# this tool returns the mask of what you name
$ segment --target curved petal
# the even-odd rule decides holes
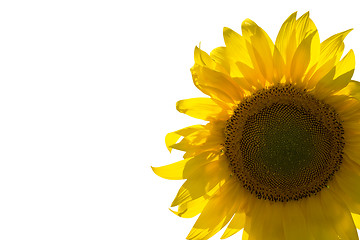
[[[336,69],[335,76],[334,75],[335,80],[340,77],[350,72],[354,73],[353,72],[355,68],[355,56],[353,50],[350,50],[342,60],[336,65]],[[352,77],[352,74],[351,75]]]
[[[337,93],[338,94],[343,94],[354,98],[360,101],[360,82],[352,80],[351,80],[348,85]]]
[[[237,207],[236,202],[237,197],[238,199],[238,194],[236,186],[238,186],[231,181],[229,181],[220,188],[215,196],[213,196],[203,210],[201,214],[186,239],[208,239],[215,234],[225,226],[234,215]]]
[[[339,61],[344,49],[344,45],[343,41],[346,36],[351,30],[350,30],[334,35],[321,43],[320,48],[320,53],[319,60],[317,64],[317,69],[314,75],[310,79],[307,87],[310,89],[322,78],[332,69],[334,68],[338,61]],[[338,66],[336,71],[338,72],[335,77],[337,77],[345,73],[343,67],[348,67],[352,60],[352,56],[348,56],[347,60]]]
[[[192,140],[187,138],[183,138],[179,143],[176,143],[168,147],[182,151],[185,151],[186,153],[183,157],[186,158],[193,156],[197,153],[218,149],[220,150],[219,146],[223,143],[222,139],[216,138],[212,136],[211,135],[202,137],[200,136],[201,134],[198,134],[199,139],[195,139],[195,141]],[[207,133],[202,133],[205,135],[207,135]],[[189,155],[185,155],[188,153],[189,153]],[[194,153],[195,154],[190,154],[190,153]]]
[[[201,66],[205,66],[212,69],[215,69],[216,64],[213,60],[207,53],[203,51],[199,48],[196,45],[194,52],[194,58],[195,64],[197,64]]]
[[[281,55],[284,59],[285,63],[287,63],[291,62],[291,60],[296,48],[294,45],[297,43],[294,41],[292,36],[295,35],[296,17],[297,13],[295,11],[294,13],[290,15],[282,25],[276,39],[275,44]]]
[[[225,120],[229,118],[229,113],[217,104],[210,98],[190,98],[192,99],[187,99],[178,101],[176,105],[177,110],[182,113],[186,114],[192,117],[208,121],[216,119],[217,120]]]
[[[265,207],[265,202],[260,200],[260,201],[254,198],[254,200],[249,207],[249,212],[246,217],[243,235],[246,231],[247,232],[249,236],[249,240],[255,239],[254,240],[260,239],[264,239],[263,236],[263,230],[266,226],[267,228],[266,223],[264,218],[263,215]]]
[[[342,197],[352,211],[356,211],[356,213],[360,213],[360,190],[358,186],[358,184],[360,181],[360,175],[355,172],[354,169],[356,168],[360,169],[356,165],[351,163],[351,161],[347,160],[345,160],[342,164],[340,169],[336,175],[336,180],[335,178],[336,183],[334,187],[335,187],[336,190],[340,189],[339,193],[340,192],[341,192],[345,193],[338,196]]]
[[[303,212],[304,212],[307,224],[307,227],[314,239],[338,240],[337,234],[332,225],[332,223],[327,220],[324,214],[324,211],[319,196],[311,196],[313,197],[306,198],[303,202]],[[325,190],[327,189],[322,189]]]
[[[244,83],[247,90],[249,90],[252,88],[261,89],[265,86],[260,82],[261,78],[256,70],[241,62],[237,62],[236,65],[244,77],[245,80]]]
[[[242,24],[242,32],[245,39],[252,44],[247,44],[248,51],[255,69],[256,71],[261,73],[263,78],[268,81],[272,81],[273,71],[273,58],[274,44],[270,38],[263,29],[259,27],[256,23],[249,19],[245,19]]]
[[[284,75],[285,71],[285,63],[283,58],[281,55],[281,54],[277,48],[277,47],[274,48],[273,61],[273,81],[274,85],[280,82]]]
[[[329,184],[330,188],[330,191],[344,202],[344,203],[351,212],[360,214],[360,203],[357,202],[343,190],[340,186],[336,179],[330,182],[332,183]]]
[[[321,192],[321,199],[323,208],[323,212],[326,219],[332,226],[335,231],[336,231],[338,239],[342,239],[357,240],[358,238],[357,232],[350,212],[346,206],[341,202],[329,191],[325,189],[326,190]]]
[[[305,74],[305,73],[308,68],[310,62],[311,54],[311,46],[312,40],[316,33],[316,30],[309,35],[309,36],[304,39],[296,50],[294,54],[294,56],[291,63],[291,68],[290,68],[292,80],[293,83],[301,83]]]
[[[168,148],[176,149],[181,151],[185,151],[184,158],[188,158],[196,155],[202,152],[213,150],[220,152],[223,147],[224,131],[224,127],[225,121],[219,121],[217,122],[213,122],[209,123],[202,128],[204,129],[200,129],[187,134],[180,142],[168,146]],[[174,132],[181,135],[183,131],[179,130]],[[192,129],[183,129],[189,131]]]
[[[304,14],[296,21],[296,26],[297,44],[301,44],[305,38],[314,33],[314,36],[312,37],[310,53],[311,56],[309,64],[309,67],[311,67],[316,63],[318,62],[320,55],[320,41],[319,34],[316,27],[314,23],[310,18],[309,16],[309,12],[308,12]]]
[[[296,29],[297,43],[299,44],[312,33],[315,31],[317,32],[317,29],[314,23],[310,18],[309,16],[309,12],[305,12],[296,22]]]
[[[235,102],[240,101],[243,97],[243,90],[227,75],[223,73],[215,71],[206,67],[201,66],[195,64],[191,70],[195,86],[199,88],[199,90],[213,98],[220,100],[231,105],[235,105]]]
[[[212,189],[204,195],[198,198],[182,203],[179,204],[177,212],[170,209],[172,212],[180,217],[187,218],[191,218],[197,215],[202,212],[204,208],[207,204],[213,195],[218,191],[221,186],[222,185],[217,185]]]
[[[210,57],[212,58],[214,62],[223,67],[223,71],[222,72],[230,73],[230,68],[229,61],[227,55],[227,51],[226,47],[218,47],[214,49],[210,52]]]
[[[320,55],[319,64],[320,66],[326,62],[330,59],[334,57],[336,57],[337,61],[336,62],[339,60],[343,52],[344,48],[344,44],[343,42],[345,38],[352,30],[353,29],[349,29],[349,30],[336,34],[330,37],[321,43],[320,50]]]
[[[209,151],[205,152],[199,154],[193,157],[184,159],[180,161],[167,165],[159,167],[151,167],[154,173],[163,178],[171,180],[179,180],[189,178],[201,167],[206,164],[213,161],[219,160],[219,153]]]
[[[298,240],[309,239],[307,240],[313,239],[309,232],[309,229],[307,228],[306,221],[304,214],[301,209],[298,202],[287,202],[284,206],[283,217],[284,233],[285,239],[292,240]]]
[[[262,233],[263,238],[259,238],[261,239],[276,240],[281,239],[285,239],[284,232],[282,214],[283,216],[283,207],[281,202],[274,203],[272,202],[265,205],[267,205],[262,213],[264,220],[264,224],[265,224],[263,228]]]
[[[194,125],[176,131],[174,132],[168,133],[165,137],[165,143],[167,148],[171,153],[172,148],[171,146],[175,144],[182,136],[184,137],[189,135],[200,130],[204,130],[206,126],[202,125]]]
[[[207,193],[207,195],[203,196],[198,198],[184,203],[179,205],[178,210],[179,211],[169,210],[171,211],[178,216],[184,218],[190,218],[194,217],[200,213],[201,213],[204,208],[208,202],[210,197],[213,193],[211,193],[212,191],[216,192],[218,189],[219,188],[214,188],[213,190]]]
[[[196,171],[196,173],[191,176],[181,187],[171,206],[172,207],[182,204],[188,201],[193,200],[207,194],[207,192],[211,191],[215,186],[220,187],[226,180],[230,175],[230,170],[228,169],[228,165],[226,161],[215,161],[209,163],[205,165],[201,168]]]
[[[198,47],[196,45],[194,52],[194,58],[195,64],[214,70],[219,72],[228,73],[227,69],[226,68],[226,62],[224,62],[224,55],[220,55],[221,52],[221,54],[225,53],[224,51],[220,52],[219,51],[219,47],[218,50],[214,49],[212,55],[214,56],[209,55]],[[222,59],[221,63],[218,61]],[[214,53],[218,53],[214,55]]]
[[[156,175],[157,175],[163,178],[171,180],[179,180],[183,179],[183,170],[186,164],[189,160],[190,159],[185,159],[181,161],[180,161],[167,165],[159,167],[152,167],[152,169]]]
[[[237,62],[239,61],[251,67],[252,67],[252,63],[248,53],[245,39],[242,36],[231,29],[224,26],[223,31],[223,35],[225,44],[228,51],[229,56],[233,61]]]
[[[224,233],[221,237],[221,239],[225,239],[235,234],[244,228],[245,224],[246,214],[242,212],[237,212],[229,224]]]
[[[344,88],[349,84],[353,75],[355,67],[355,58],[354,54],[352,50],[350,50],[348,54],[335,66],[332,71],[334,71],[334,75],[330,78],[325,77],[318,82],[315,89],[316,94],[322,95],[323,96],[328,95]]]
[[[333,67],[317,84],[315,87],[314,92],[313,92],[316,97],[321,100],[329,96],[329,90],[324,88],[322,88],[318,86],[321,81],[323,83],[330,82],[334,79],[335,71],[335,67]]]
[[[355,132],[345,127],[349,124],[357,123],[359,128],[358,128],[360,131],[359,119],[360,121],[360,102],[357,100],[349,96],[341,94],[337,94],[339,93],[338,91],[335,95],[330,95],[323,100],[334,108],[335,110],[341,117],[342,123],[345,130],[345,137],[346,139],[348,134],[349,135],[349,139],[347,140],[351,140],[352,136]],[[342,90],[339,91],[341,92]]]
[[[276,40],[275,44],[284,60],[284,65],[283,70],[286,76],[287,82],[289,82],[289,80],[293,74],[293,70],[297,67],[297,72],[298,74],[302,72],[305,73],[306,68],[297,60],[294,60],[295,57],[299,59],[303,58],[308,69],[307,74],[311,74],[310,70],[313,71],[315,70],[315,66],[319,58],[320,52],[320,39],[315,25],[309,17],[309,13],[308,12],[304,14],[298,19],[296,21],[296,12],[291,15],[288,18],[283,24],[280,30]],[[312,33],[313,36],[308,41],[309,48],[307,51],[299,50],[300,46]],[[295,76],[295,79],[299,79],[299,76]],[[307,79],[311,76],[309,76],[305,79]],[[305,68],[304,70],[301,68]]]
[[[313,89],[319,81],[327,75],[334,67],[336,59],[334,58],[331,59],[326,62],[326,63],[321,66],[320,67],[316,66],[316,70],[314,69],[315,72],[313,73],[308,74],[306,77],[308,80],[306,86],[307,89]]]

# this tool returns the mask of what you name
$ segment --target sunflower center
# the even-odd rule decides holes
[[[317,193],[324,187],[339,168],[342,161],[343,139],[343,129],[340,121],[334,109],[305,91],[290,85],[279,85],[268,89],[264,89],[243,100],[227,123],[225,130],[225,152],[230,162],[230,166],[234,174],[246,189],[260,198],[276,201],[282,201],[297,200]]]

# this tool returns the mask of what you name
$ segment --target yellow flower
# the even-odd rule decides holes
[[[242,23],[242,36],[226,27],[223,33],[226,47],[218,47],[209,54],[195,47],[195,63],[191,70],[195,87],[210,97],[205,97],[182,100],[177,103],[177,110],[190,116],[208,121],[207,125],[195,125],[170,133],[166,137],[166,145],[169,150],[176,149],[185,152],[183,161],[152,169],[156,174],[167,179],[186,179],[171,206],[178,207],[174,213],[181,217],[188,218],[201,214],[186,239],[208,239],[227,225],[221,238],[227,238],[244,228],[243,239],[269,240],[274,239],[315,239],[358,239],[356,225],[359,221],[360,207],[360,83],[351,80],[356,65],[352,49],[343,57],[344,39],[350,30],[336,34],[320,43],[318,31],[307,13],[297,19],[295,12],[283,24],[274,44],[267,34],[251,20],[247,19]]]

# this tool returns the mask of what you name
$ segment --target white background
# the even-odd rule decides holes
[[[241,22],[246,18],[251,18],[274,38],[282,23],[292,12],[297,11],[299,15],[309,11],[319,30],[321,40],[346,29],[355,28],[345,41],[347,50],[353,48],[356,55],[360,57],[360,17],[356,1],[205,1],[105,1],[81,1],[77,0],[47,1],[0,1],[0,239],[47,239],[128,239],[184,240],[196,219],[182,219],[171,213],[168,209],[182,181],[167,181],[156,176],[149,166],[160,166],[180,159],[180,154],[169,154],[164,143],[165,133],[200,122],[175,111],[176,100],[202,95],[193,85],[189,69],[193,63],[193,48],[201,42],[201,48],[208,52],[212,49],[223,44],[222,28],[226,26],[240,32]],[[239,234],[229,239],[241,239]],[[360,72],[356,72],[354,79],[358,78]],[[213,238],[219,239],[220,233]]]

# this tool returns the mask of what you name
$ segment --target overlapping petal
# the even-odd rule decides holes
[[[220,185],[224,184],[225,180],[230,176],[227,162],[219,160],[220,161],[214,161],[204,165],[201,169],[197,169],[196,174],[194,174],[187,179],[180,189],[172,204],[172,207],[200,197],[204,195],[210,191],[215,187],[220,187]]]
[[[263,29],[260,28],[256,23],[249,19],[246,19],[242,24],[242,32],[245,39],[248,52],[255,70],[258,74],[258,78],[264,86],[266,81],[271,81],[273,73],[273,66],[272,62],[273,58],[273,53],[274,45],[270,38]]]
[[[217,161],[220,159],[220,155],[213,151],[204,152],[199,154],[193,157],[183,159],[183,160],[167,165],[159,167],[152,167],[153,171],[159,176],[171,180],[178,180],[190,178],[196,173],[198,169],[209,163],[213,161]]]
[[[208,239],[215,234],[227,224],[235,213],[236,211],[236,205],[234,204],[239,196],[237,190],[237,185],[230,181],[223,185],[221,189],[211,198],[199,217],[194,226],[187,237],[187,239]]]
[[[292,202],[288,202],[284,208],[282,216],[283,217],[284,233],[285,239],[293,240],[314,239],[311,235],[308,228],[307,223],[307,221],[303,212],[299,204]]]
[[[193,98],[191,99],[181,100],[177,102],[176,107],[179,112],[186,114],[192,117],[208,121],[215,120],[215,119],[220,120],[226,120],[230,117],[231,112],[224,110],[224,108],[218,105],[213,99],[209,98]]]
[[[244,228],[245,224],[246,214],[242,212],[237,212],[227,227],[224,233],[221,238],[221,239],[225,239],[235,234]]]
[[[354,72],[355,66],[355,58],[354,54],[351,49],[348,54],[327,73],[317,84],[315,90],[315,95],[321,99],[335,92],[339,91],[347,86],[350,82]]]
[[[224,73],[216,71],[207,67],[195,64],[191,70],[193,78],[194,84],[204,93],[215,99],[220,100],[232,106],[238,102],[243,98],[243,90],[234,81],[231,77]]]
[[[211,122],[206,125],[194,125],[168,134],[165,140],[168,150],[176,149],[185,152],[183,160],[161,167],[153,167],[153,171],[163,178],[176,180],[186,179],[176,196],[171,206],[178,208],[172,211],[178,216],[188,218],[201,214],[186,239],[208,239],[229,223],[221,238],[225,239],[244,229],[242,239],[275,239],[298,240],[307,239],[311,240],[324,239],[358,239],[355,223],[359,228],[360,222],[360,193],[358,186],[360,176],[360,83],[352,80],[355,67],[355,56],[351,49],[343,58],[344,40],[351,30],[336,34],[321,42],[315,25],[307,12],[298,18],[296,13],[292,13],[284,22],[274,43],[263,29],[250,19],[246,19],[241,25],[242,36],[229,28],[224,28],[223,33],[225,46],[216,48],[208,54],[196,46],[194,53],[195,64],[191,69],[192,78],[196,87],[209,97],[185,99],[176,103],[177,110],[192,117]],[[329,104],[338,114],[345,132],[344,158],[340,169],[319,194],[298,201],[282,202],[263,201],[254,197],[234,177],[224,153],[224,126],[241,102],[246,98],[259,90],[273,86],[279,84],[290,84],[303,89],[319,100]]]

